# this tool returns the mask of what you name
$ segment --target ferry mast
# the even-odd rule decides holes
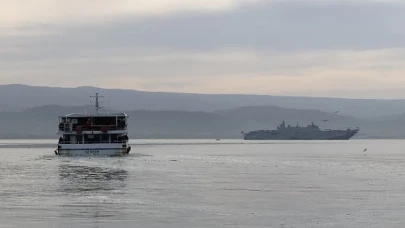
[[[101,98],[104,96],[99,96],[99,92],[98,94],[97,92],[95,96],[90,96],[91,98],[95,98],[95,105],[97,114],[99,114],[99,109],[101,109],[101,106],[99,104],[99,98]]]

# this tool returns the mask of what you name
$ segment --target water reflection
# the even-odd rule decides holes
[[[59,205],[61,209],[59,217],[79,220],[86,219],[97,224],[100,220],[109,217],[125,218],[125,214],[121,209],[121,199],[126,197],[125,187],[128,176],[128,172],[121,168],[100,167],[96,165],[107,165],[103,162],[86,164],[70,164],[71,161],[58,165],[59,175],[59,185],[60,191],[63,195],[63,200]]]
[[[66,193],[73,192],[99,191],[114,190],[119,189],[125,187],[125,182],[124,182],[128,175],[127,171],[123,169],[105,168],[94,166],[75,165],[67,164],[61,164],[59,167],[59,178],[61,181],[61,191]]]

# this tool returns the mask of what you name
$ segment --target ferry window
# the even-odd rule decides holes
[[[93,124],[96,125],[115,125],[115,117],[97,117],[93,118]]]
[[[112,134],[111,137],[111,142],[116,142],[117,140],[117,134]]]
[[[87,122],[89,118],[78,118],[77,121],[78,119],[77,124],[80,125],[85,125]]]
[[[100,142],[100,138],[99,135],[85,135],[85,143],[98,143]]]
[[[109,135],[108,134],[105,134],[101,135],[101,141],[104,143],[108,143],[109,141]]]
[[[117,121],[118,122],[118,126],[125,126],[125,118],[123,117],[119,117]]]

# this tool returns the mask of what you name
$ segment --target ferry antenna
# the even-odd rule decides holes
[[[95,96],[90,96],[91,98],[95,98],[95,105],[97,114],[99,114],[99,109],[101,109],[101,107],[99,103],[99,98],[101,98],[104,96],[99,96],[99,93],[96,93]]]

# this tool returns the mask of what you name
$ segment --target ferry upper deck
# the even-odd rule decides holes
[[[59,133],[81,133],[84,131],[100,131],[104,133],[108,131],[127,131],[127,122],[128,116],[124,113],[118,113],[96,114],[82,114],[72,113],[64,116],[59,116]]]

